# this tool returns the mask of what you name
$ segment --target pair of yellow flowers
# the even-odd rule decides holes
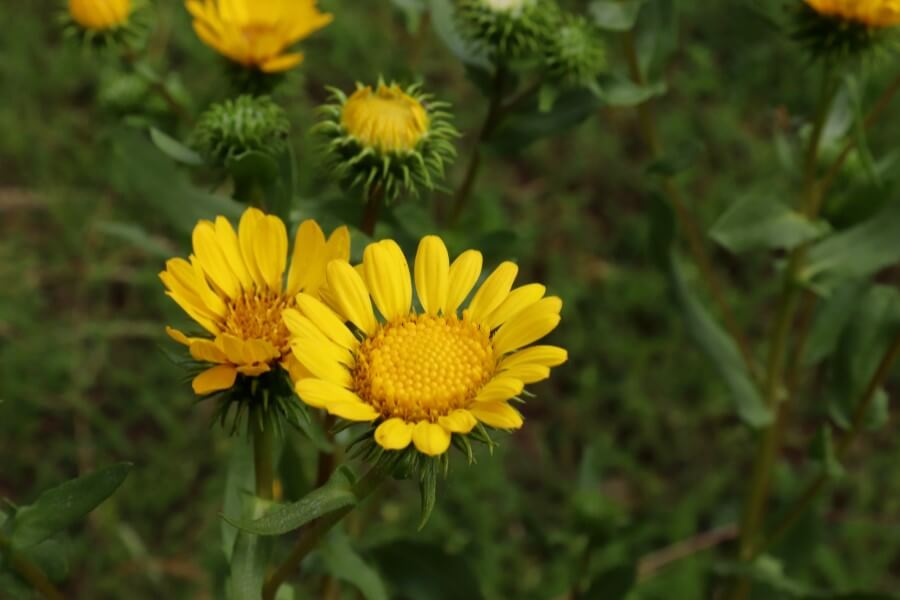
[[[207,333],[193,338],[169,327],[171,337],[188,347],[194,359],[209,366],[192,381],[195,392],[203,395],[230,389],[239,377],[255,377],[279,368],[287,371],[301,400],[345,420],[375,423],[375,441],[385,449],[398,450],[413,444],[420,452],[433,456],[447,452],[453,434],[468,434],[479,422],[497,429],[517,429],[524,423],[521,415],[510,403],[528,384],[548,378],[551,368],[565,362],[568,353],[561,348],[544,345],[530,346],[557,327],[563,302],[537,283],[513,287],[518,269],[514,263],[503,262],[481,282],[482,255],[470,249],[451,262],[445,243],[437,236],[426,236],[420,241],[412,270],[398,244],[390,239],[373,243],[365,248],[361,265],[350,265],[350,234],[343,226],[327,237],[315,221],[304,221],[297,230],[289,264],[287,228],[280,219],[250,207],[242,216],[237,231],[224,217],[201,222],[194,228],[190,260],[171,259],[160,276],[170,295]]]

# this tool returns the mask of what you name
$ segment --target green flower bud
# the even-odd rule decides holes
[[[192,136],[191,145],[206,158],[209,163],[218,166],[225,166],[232,160],[250,151],[260,152],[275,157],[287,151],[287,140],[290,130],[290,123],[283,109],[266,96],[254,97],[245,95],[212,106],[201,116]]]
[[[568,86],[577,87],[596,87],[598,78],[605,66],[606,53],[600,30],[583,16],[565,15],[553,36],[548,37],[544,52],[545,65],[551,79]]]
[[[512,61],[538,57],[545,39],[553,35],[553,24],[557,21],[559,9],[553,0],[455,0],[456,17],[459,30],[466,39],[474,44],[485,48],[496,61]]]

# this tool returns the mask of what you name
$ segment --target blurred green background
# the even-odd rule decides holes
[[[724,388],[688,337],[665,278],[649,255],[650,217],[659,189],[632,109],[601,108],[584,124],[510,154],[490,153],[471,208],[457,229],[445,233],[452,252],[480,247],[492,263],[512,257],[522,266],[520,281],[542,281],[565,301],[562,324],[549,340],[570,350],[570,359],[524,408],[527,426],[469,468],[457,454],[430,523],[418,533],[418,491],[412,482],[394,482],[348,522],[353,545],[368,564],[378,568],[392,598],[564,599],[588,581],[599,598],[618,598],[617,586],[638,569],[641,580],[628,598],[647,600],[711,598],[734,550],[727,539],[739,513],[756,437],[739,421]],[[0,236],[0,496],[25,504],[47,487],[94,468],[126,459],[136,464],[126,484],[70,538],[68,597],[90,599],[218,598],[227,565],[221,549],[219,516],[228,462],[245,442],[209,425],[213,405],[195,400],[183,372],[165,357],[164,325],[184,321],[156,278],[166,258],[188,253],[190,231],[196,219],[217,214],[208,182],[197,182],[152,146],[146,129],[150,124],[184,140],[191,128],[135,78],[122,77],[115,61],[63,38],[58,22],[60,2],[0,2]],[[799,178],[789,158],[811,113],[818,76],[800,50],[759,13],[754,2],[680,0],[665,73],[670,91],[656,101],[664,144],[673,155],[691,155],[694,163],[678,180],[705,229],[734,200],[752,190],[784,195]],[[321,0],[336,21],[303,44],[307,60],[274,95],[291,116],[300,174],[298,216],[314,215],[329,229],[344,220],[357,225],[359,201],[327,183],[308,132],[328,85],[344,88],[379,77],[424,81],[427,90],[452,103],[461,132],[460,158],[448,175],[448,187],[457,186],[486,108],[486,102],[427,22],[387,1]],[[816,589],[893,591],[900,588],[900,453],[894,420],[857,447],[847,462],[847,473],[814,514],[776,549],[785,571]],[[149,50],[151,62],[194,113],[229,95],[218,57],[195,38],[181,2],[159,0]],[[740,261],[720,250],[715,256],[740,320],[755,338],[764,333],[778,279],[765,255]],[[805,451],[821,411],[814,392],[811,404],[798,407],[775,483],[775,508],[793,496],[813,470]],[[397,204],[377,233],[398,237],[410,251],[419,235],[435,230],[428,199]],[[358,598],[352,581],[323,591],[321,573],[346,573],[340,536],[307,565],[306,598]],[[285,474],[286,495],[297,494],[314,478],[314,447],[297,434]],[[875,154],[894,147],[900,127],[890,118],[868,140]],[[883,194],[861,199],[849,213],[831,205],[832,215],[851,220],[884,200]],[[669,559],[711,535],[725,542],[668,565]],[[620,36],[608,35],[610,70],[624,72]],[[757,587],[757,598],[795,597],[778,583]],[[893,74],[889,63],[867,83],[875,91]],[[571,9],[586,12],[588,2],[568,2]]]

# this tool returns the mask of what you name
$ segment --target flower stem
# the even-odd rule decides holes
[[[264,419],[262,429],[255,425],[252,430],[254,457],[255,488],[257,497],[267,500],[273,500],[274,475],[273,454],[273,430]]]
[[[268,577],[263,588],[263,600],[274,600],[279,588],[291,575],[295,573],[306,556],[320,543],[324,536],[348,514],[353,510],[354,504],[328,514],[312,522],[284,562]],[[378,488],[385,480],[387,475],[384,471],[372,468],[353,485],[353,492],[357,499],[357,503],[361,502]]]
[[[4,537],[0,534],[0,554],[6,556],[13,571],[23,578],[28,584],[42,595],[48,600],[65,600],[64,596],[50,581],[42,570],[26,558],[17,553],[12,547],[12,544]]]
[[[900,335],[898,335],[888,348],[855,408],[850,429],[841,440],[836,449],[836,456],[838,460],[842,459],[863,430],[866,418],[878,391],[885,382],[893,365],[900,354]],[[825,487],[829,479],[829,475],[824,469],[805,489],[798,499],[794,502],[774,528],[772,533],[765,538],[762,542],[751,549],[750,559],[754,558],[774,544],[799,521]]]
[[[384,199],[384,188],[380,185],[375,185],[369,189],[363,214],[361,226],[361,231],[371,238],[374,234],[381,209]]]
[[[456,195],[450,218],[451,223],[456,223],[464,212],[470,200],[472,193],[482,162],[482,145],[490,140],[493,133],[502,120],[503,114],[503,100],[507,77],[507,70],[503,64],[497,66],[494,76],[493,87],[488,110],[470,159],[463,182]]]
[[[706,248],[702,231],[690,211],[677,185],[672,177],[664,177],[663,182],[663,189],[673,209],[680,228],[686,237],[689,250],[700,270],[705,283],[730,335],[737,345],[746,367],[752,378],[756,379],[757,368],[749,342],[739,326],[725,295],[724,290],[717,276],[709,253]],[[653,159],[659,159],[663,152],[657,129],[652,99],[636,107],[642,135]],[[646,81],[639,64],[633,33],[629,32],[624,35],[624,48],[631,78],[638,85],[645,85]]]
[[[759,442],[741,524],[739,543],[739,560],[752,561],[754,544],[765,516],[772,474],[781,444],[781,435],[785,428],[786,413],[781,402],[785,383],[785,368],[787,351],[798,310],[801,289],[796,283],[806,257],[806,246],[801,246],[791,252],[784,277],[775,320],[771,333],[764,385],[764,400],[767,407],[775,416],[774,422],[766,427]],[[817,183],[816,166],[824,127],[834,95],[834,89],[828,66],[823,71],[823,80],[817,113],[805,158],[804,173],[803,208],[808,217],[815,218],[821,206],[821,190]],[[742,600],[748,596],[752,584],[747,577],[741,577],[736,580],[731,596],[732,600]]]

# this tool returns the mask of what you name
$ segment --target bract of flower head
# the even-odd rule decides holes
[[[420,187],[432,190],[443,175],[445,167],[456,155],[452,141],[459,135],[451,122],[446,103],[435,101],[416,86],[403,87],[395,83],[380,82],[374,86],[358,84],[356,90],[349,96],[333,88],[330,103],[322,107],[323,120],[315,128],[326,143],[325,150],[331,167],[330,171],[337,180],[348,187],[361,187],[368,191],[376,187],[391,201],[404,192],[416,195]]]
[[[582,16],[566,15],[560,19],[555,35],[548,39],[544,47],[545,65],[550,76],[555,81],[574,86],[593,87],[597,86],[597,79],[605,67],[605,48],[599,28]]]
[[[171,338],[188,347],[192,358],[206,367],[193,379],[193,389],[199,396],[230,389],[239,377],[256,377],[279,368],[286,369],[294,380],[304,372],[293,357],[288,331],[282,318],[283,311],[296,307],[296,295],[300,292],[311,298],[317,298],[325,279],[325,264],[334,259],[348,260],[350,245],[349,233],[346,227],[337,228],[327,240],[318,224],[311,220],[301,223],[296,234],[293,249],[289,256],[288,237],[284,222],[255,208],[249,208],[243,213],[237,231],[225,217],[197,223],[192,236],[193,252],[187,259],[175,258],[169,260],[160,276],[168,294],[204,331],[193,337],[173,328],[166,328]]]
[[[297,307],[283,312],[295,357],[313,376],[299,380],[295,389],[303,401],[346,420],[371,423],[374,442],[386,450],[403,450],[412,444],[423,456],[444,455],[454,435],[466,436],[479,424],[512,431],[523,426],[523,415],[509,403],[522,393],[525,385],[548,378],[551,368],[567,360],[567,351],[550,345],[529,346],[551,332],[560,321],[561,299],[546,295],[544,285],[530,284],[512,288],[519,268],[512,262],[504,262],[489,275],[466,303],[482,272],[482,255],[473,249],[463,253],[452,262],[441,238],[429,235],[420,241],[412,272],[399,246],[392,239],[373,243],[365,249],[362,264],[355,268],[345,261],[332,261],[326,268],[326,303],[302,292],[297,298]],[[420,309],[413,305],[413,284]]]
[[[506,62],[537,57],[547,39],[555,35],[554,26],[558,15],[559,9],[553,0],[454,0],[457,25],[464,38],[477,47],[485,49],[495,61]]]
[[[188,0],[187,7],[194,19],[193,26],[196,33],[203,42],[230,60],[245,67],[268,73],[283,72],[295,67],[303,61],[303,53],[290,51],[290,47],[328,25],[334,16],[318,11],[316,0]]]
[[[100,32],[112,30],[123,26],[127,24],[133,9],[131,0],[69,0],[68,5],[69,17],[80,27],[87,31]]]
[[[249,151],[255,151],[277,156],[286,150],[288,137],[290,130],[290,122],[284,110],[267,96],[243,95],[235,99],[230,99],[212,106],[201,115],[192,135],[192,145],[214,164],[221,166],[229,160]]]

